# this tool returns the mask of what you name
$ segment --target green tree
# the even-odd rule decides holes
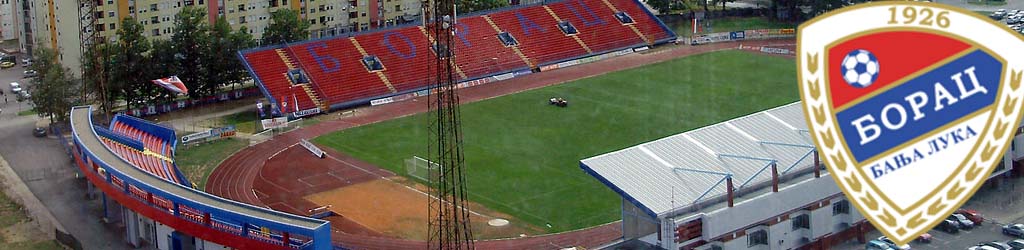
[[[56,61],[55,53],[51,50],[44,46],[36,46],[37,50],[33,53],[36,60],[30,69],[39,72],[39,76],[30,80],[31,82],[27,88],[29,93],[31,93],[29,100],[34,108],[41,117],[50,117],[52,121],[66,121],[69,116],[70,108],[77,103],[79,86],[74,78],[68,73],[69,69],[63,67],[60,63]]]
[[[111,44],[100,44],[94,43],[87,48],[82,58],[82,77],[82,90],[79,96],[79,100],[86,101],[93,99],[100,103],[100,107],[107,116],[113,111],[115,100],[121,89],[111,88],[108,83],[112,73],[116,67],[112,55],[116,52],[115,47]],[[36,60],[32,65],[44,68],[48,68],[48,66],[38,65],[44,62],[41,60]],[[36,70],[41,74],[47,71]],[[42,58],[39,55],[35,58]]]
[[[458,13],[468,13],[473,12],[493,9],[508,6],[508,1],[502,0],[458,0],[457,3]]]
[[[231,47],[229,53],[224,54],[224,55],[230,63],[228,70],[229,74],[227,78],[229,83],[234,84],[231,86],[236,86],[251,78],[249,74],[240,58],[237,55],[238,51],[256,46],[256,43],[253,37],[245,26],[242,26],[230,35],[229,39]]]
[[[262,44],[278,44],[308,39],[309,33],[308,29],[310,25],[309,23],[299,18],[298,14],[294,10],[283,8],[271,13],[271,21],[265,32],[263,33]]]
[[[216,83],[207,82],[207,70],[203,63],[204,53],[208,51],[206,48],[208,39],[208,25],[206,19],[206,10],[196,8],[191,6],[187,6],[178,13],[175,20],[175,24],[174,33],[171,38],[172,43],[177,52],[175,56],[176,63],[174,69],[179,79],[181,79],[189,90],[189,96],[193,98],[197,98],[213,94],[216,89]]]
[[[672,9],[672,0],[648,0],[647,3],[649,5],[656,10],[661,14],[667,14],[671,13]]]
[[[128,110],[137,105],[142,105],[152,101],[151,95],[158,87],[149,82],[147,70],[152,69],[145,55],[150,51],[150,43],[143,33],[144,27],[132,17],[126,17],[121,22],[121,27],[117,32],[118,41],[113,45],[114,49],[112,57],[117,66],[116,70],[111,71],[111,76],[108,86],[118,93],[120,97],[125,99]]]
[[[207,72],[205,81],[208,81],[211,85],[218,86],[225,85],[229,83],[232,72],[235,59],[232,57],[235,47],[231,43],[231,38],[232,34],[230,25],[224,17],[219,17],[214,24],[210,27],[207,38],[208,38],[206,47],[207,51],[202,55],[204,56],[203,63]]]
[[[149,75],[145,78],[150,80],[168,77],[175,74],[177,65],[175,58],[177,53],[171,41],[160,39],[153,39],[151,49],[147,57],[151,69],[147,71]],[[167,101],[173,99],[173,93],[153,84],[149,84],[158,90],[149,94],[150,99],[158,102]]]

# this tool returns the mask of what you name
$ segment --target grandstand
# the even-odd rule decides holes
[[[392,28],[342,37],[335,37],[240,51],[239,55],[267,98],[283,113],[297,112],[314,113],[366,104],[373,100],[421,90],[430,87],[430,78],[427,66],[436,53],[447,53],[448,49],[427,45],[435,43],[423,26],[400,26]],[[467,81],[514,72],[538,71],[542,66],[615,52],[625,49],[654,46],[674,40],[676,35],[636,0],[564,0],[471,14],[459,18],[457,22],[455,58],[458,81]]]
[[[330,222],[287,214],[228,200],[191,188],[189,183],[177,169],[173,162],[176,135],[174,131],[130,116],[118,115],[110,123],[109,129],[92,124],[92,107],[74,107],[71,112],[71,125],[74,142],[72,154],[78,167],[86,176],[90,184],[101,190],[104,203],[104,220],[120,222],[125,226],[127,243],[139,248],[144,241],[154,244],[153,249],[331,249],[330,232]]]

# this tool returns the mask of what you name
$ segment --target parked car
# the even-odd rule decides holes
[[[994,242],[983,243],[980,245],[988,246],[1001,250],[1008,250],[1012,249],[1012,247],[1005,243],[996,241],[992,241]]]
[[[1015,250],[1019,250],[1024,249],[1024,240],[1020,239],[1016,239],[1014,240],[1010,240],[1005,243],[1011,247]]]
[[[23,90],[22,89],[19,83],[17,82],[10,82],[11,92],[16,94],[17,93]]]
[[[17,94],[17,101],[19,101],[19,102],[28,100],[32,97],[31,96],[28,92],[29,91],[22,91],[18,93]]]
[[[923,233],[915,239],[916,242],[923,243],[930,243],[932,239],[932,235],[928,233]]]
[[[895,249],[904,250],[910,250],[911,248],[910,244],[898,245],[893,241],[889,239],[885,236],[880,236],[877,240],[888,244]]]
[[[1019,237],[1020,238],[1024,238],[1024,224],[1013,224],[1011,225],[1006,225],[1002,227],[1002,233],[1011,236]]]
[[[0,62],[0,68],[4,68],[4,69],[13,67],[14,65],[15,67],[15,63],[11,62],[4,61],[6,62]]]
[[[960,229],[970,230],[974,228],[974,223],[970,220],[965,217],[965,216],[958,214],[952,214],[946,219],[956,221],[958,224]]]
[[[875,240],[870,240],[865,246],[865,250],[898,250],[889,244],[881,241]]]
[[[47,134],[47,129],[49,125],[50,124],[48,119],[39,119],[35,124],[35,126],[33,130],[33,136],[38,137],[45,137]]]
[[[957,222],[949,220],[944,220],[938,224],[935,228],[937,230],[943,231],[947,233],[954,234],[959,232],[959,226]]]
[[[965,216],[965,217],[973,222],[975,226],[977,226],[981,225],[984,220],[984,219],[976,210],[970,209],[958,209],[955,213],[955,214],[959,214]]]
[[[23,72],[23,77],[25,78],[29,78],[38,76],[38,75],[37,71],[33,70],[27,70]]]
[[[975,245],[977,246],[973,246],[966,249],[971,250],[999,250],[998,248],[990,247],[992,246],[982,245]]]

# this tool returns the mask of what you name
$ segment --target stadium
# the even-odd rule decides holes
[[[418,249],[426,248],[427,199],[421,154],[427,146],[421,124],[427,123],[425,97],[433,94],[427,66],[436,57],[455,57],[464,117],[472,225],[479,249],[559,249],[576,247],[638,249],[827,249],[833,244],[862,237],[871,227],[846,201],[821,163],[809,137],[795,90],[793,29],[753,30],[681,38],[636,0],[565,0],[469,14],[458,18],[454,53],[436,43],[424,26],[402,26],[355,34],[250,49],[239,53],[273,113],[293,120],[316,115],[342,117],[286,132],[236,153],[219,164],[204,187],[196,188],[178,169],[174,159],[179,137],[174,130],[125,114],[106,121],[93,116],[92,107],[75,107],[71,113],[74,159],[91,184],[103,192],[104,216],[125,220],[128,243],[148,242],[158,249]],[[1020,170],[1014,167],[1024,154],[1013,149],[993,177]],[[549,105],[564,98],[563,107]]]

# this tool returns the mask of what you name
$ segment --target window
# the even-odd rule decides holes
[[[111,30],[115,30],[116,28],[116,24],[114,23],[110,23],[109,25],[109,29]]]
[[[309,22],[310,20],[310,24],[316,24],[316,19],[310,19]]]
[[[367,13],[361,13],[361,15],[362,17],[366,17]]]
[[[618,12],[614,14],[615,18],[618,19],[620,23],[625,24],[630,24],[634,23],[634,21],[627,13],[623,12]]]
[[[237,7],[237,11],[241,12],[245,11],[245,5],[243,4],[239,4]]]
[[[316,9],[312,9],[312,8],[308,11],[311,13],[316,13]]]
[[[151,32],[153,37],[154,36],[159,36],[160,34],[160,33],[159,29],[154,29]]]
[[[97,6],[102,6],[104,5],[104,1],[100,0],[96,0],[95,2]]]
[[[357,18],[358,16],[358,12],[350,12],[349,14],[349,18]]]
[[[323,5],[319,5],[318,8],[319,11],[325,11],[325,6]]]
[[[246,23],[246,17],[244,16],[240,16],[239,19],[239,23],[243,24]]]
[[[96,11],[95,16],[95,18],[100,19],[98,18],[103,18],[104,16],[102,11]]]
[[[321,25],[322,24],[323,24],[327,22],[327,17],[325,16],[321,16],[319,21]]]
[[[115,12],[113,11],[108,11],[108,17],[113,17],[115,16]]]
[[[159,18],[158,16],[154,16],[150,18],[150,23],[155,24],[156,24],[160,23]]]
[[[368,71],[373,72],[379,71],[385,69],[382,63],[377,56],[369,55],[364,57],[361,61]]]
[[[157,4],[151,4],[150,7],[150,9],[148,10],[153,11],[158,11],[158,7]]]
[[[809,229],[809,215],[807,214],[800,214],[802,215],[797,216],[792,219],[791,218],[792,224],[792,228],[794,231],[800,229]]]
[[[305,75],[301,69],[291,69],[293,70],[289,70],[288,75],[290,81],[294,84],[299,84],[308,83],[308,79],[305,76]]]
[[[575,35],[579,32],[578,31],[570,22],[566,21],[563,21],[558,23],[558,27],[561,31],[567,35]]]
[[[105,26],[102,24],[96,24],[96,28],[95,28],[97,32],[101,32],[106,30],[106,26]]]
[[[507,47],[519,45],[517,41],[510,33],[506,32],[502,32],[498,34],[498,36],[499,40]]]
[[[277,7],[278,5],[278,1],[276,0],[270,0],[269,2],[271,7]]]
[[[108,5],[113,4],[113,0],[108,0],[106,1]]]
[[[850,212],[850,206],[849,201],[845,200],[844,200],[837,202],[832,205],[833,212],[833,216],[841,214],[849,214]]]
[[[395,10],[393,11],[397,12],[401,12],[401,6],[399,5],[395,5]]]
[[[758,245],[767,245],[768,241],[768,236],[766,231],[762,229],[763,230],[758,230],[751,233],[748,233],[747,237],[748,241],[748,247],[752,247]]]

